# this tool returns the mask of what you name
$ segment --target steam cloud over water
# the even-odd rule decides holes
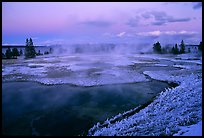
[[[149,44],[116,44],[110,43],[92,44],[88,43],[86,44],[66,44],[58,46],[54,48],[54,54],[64,54],[62,55],[71,54],[122,54],[137,53],[141,53],[152,52],[152,46]]]

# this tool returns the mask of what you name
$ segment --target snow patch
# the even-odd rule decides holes
[[[196,124],[188,126],[182,126],[178,128],[182,129],[177,133],[172,136],[202,136],[202,121],[201,121]]]
[[[163,64],[153,64],[156,66],[167,67],[169,65]]]

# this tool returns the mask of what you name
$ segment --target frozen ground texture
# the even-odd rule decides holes
[[[12,60],[8,61],[9,60],[4,60],[2,66],[2,81],[23,81],[21,80],[30,81],[36,81],[46,85],[59,84],[70,84],[82,86],[91,86],[108,84],[129,83],[138,82],[149,81],[144,74],[140,73],[129,67],[129,65],[140,64],[144,64],[151,65],[159,62],[152,61],[152,58],[142,58],[146,61],[139,59],[141,60],[135,60],[138,58],[131,55],[112,55],[108,54],[104,55],[82,55],[84,54],[79,55],[75,55],[61,56],[42,57],[38,57],[34,59],[25,60],[23,59]]]
[[[181,66],[185,68],[177,71],[165,70],[167,71],[144,71],[143,73],[149,76],[154,79],[163,81],[176,82],[180,85],[172,89],[167,89],[159,94],[154,101],[145,108],[134,114],[121,120],[114,123],[110,123],[113,119],[120,118],[122,115],[127,113],[120,114],[110,119],[107,119],[102,125],[98,123],[90,129],[88,135],[101,136],[181,136],[179,135],[186,136],[186,135],[193,136],[202,136],[202,67],[194,68],[189,68],[190,64],[184,65],[185,60],[191,60],[186,58],[185,54],[185,59],[181,58],[176,65],[181,65],[181,60],[183,65]],[[200,59],[200,62],[196,61],[194,62],[201,64],[202,59]],[[189,62],[193,64],[193,61]],[[104,123],[106,126],[104,127]]]
[[[90,86],[110,84],[131,83],[149,81],[149,79],[142,73],[143,71],[160,70],[169,70],[192,69],[190,68],[200,69],[202,68],[200,60],[194,60],[195,58],[192,60],[187,59],[183,60],[180,56],[177,60],[172,55],[168,55],[164,56],[151,54],[147,55],[135,54],[114,54],[116,55],[106,54],[95,55],[73,54],[75,55],[61,56],[53,56],[48,57],[40,56],[34,59],[25,60],[20,58],[16,60],[2,60],[2,82],[9,81],[36,81],[46,85],[59,84],[70,84],[82,86]]]

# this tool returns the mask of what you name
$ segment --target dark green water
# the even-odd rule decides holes
[[[2,131],[4,135],[53,135],[51,136],[62,135],[68,136],[75,135],[79,135],[86,131],[91,127],[98,122],[102,122],[111,117],[145,103],[167,87],[169,87],[167,83],[156,81],[152,81],[150,82],[144,82],[132,84],[125,84],[109,85],[90,87],[82,87],[66,85],[58,85],[48,86],[33,82],[12,82],[2,83],[2,123],[3,121]]]

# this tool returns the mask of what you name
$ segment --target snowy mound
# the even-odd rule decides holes
[[[113,123],[109,120],[113,120],[113,118],[106,121],[106,127],[104,127],[99,123],[89,130],[88,135],[101,136],[166,136],[171,136],[179,132],[182,128],[182,126],[188,126],[197,123],[202,120],[202,73],[199,73],[188,75],[180,73],[178,74],[174,72],[168,71],[146,71],[145,74],[155,79],[162,80],[173,81],[181,84],[173,89],[166,89],[165,91],[161,92],[159,96],[150,104],[145,108],[134,114],[119,121]],[[122,115],[118,115],[119,117]]]

